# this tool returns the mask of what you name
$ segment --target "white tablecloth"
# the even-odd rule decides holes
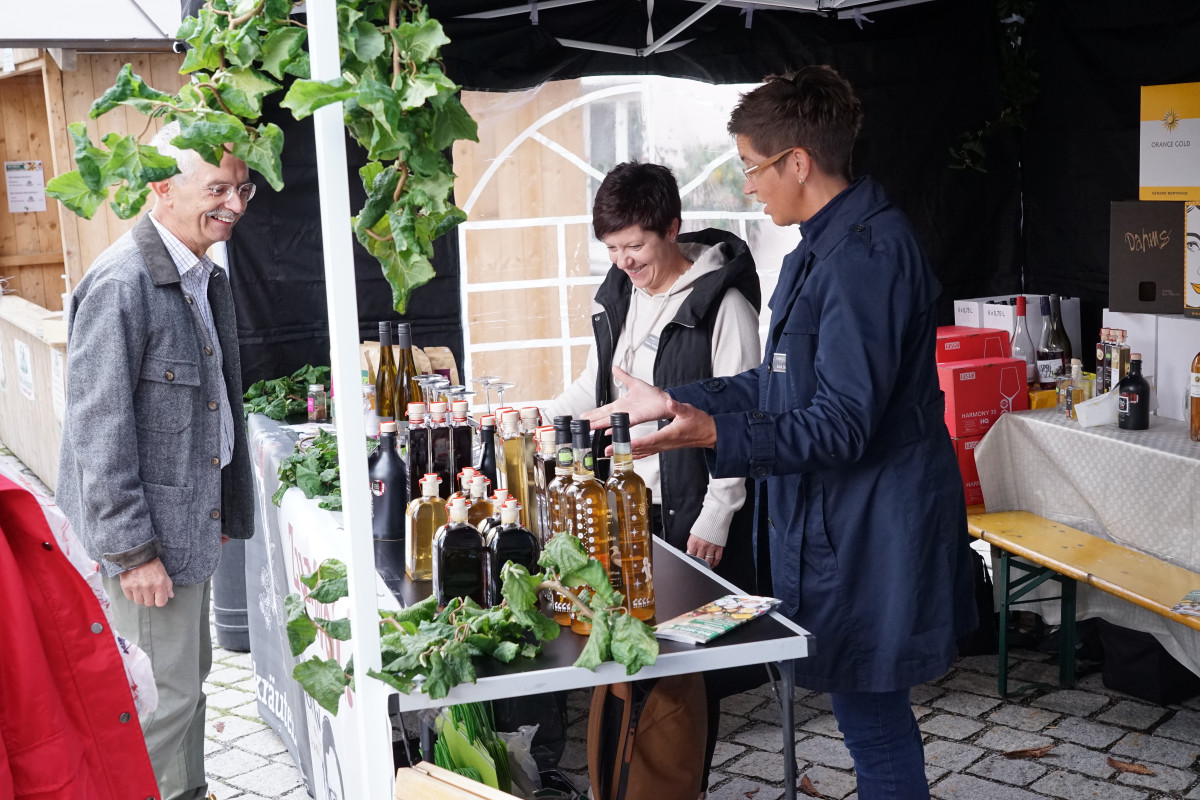
[[[987,511],[1025,510],[1149,554],[1195,572],[1200,572],[1200,444],[1190,440],[1186,423],[1153,416],[1147,431],[1125,431],[1114,425],[1084,428],[1051,409],[1005,414],[976,449],[976,461]],[[1078,618],[1101,617],[1116,624],[1152,633],[1172,655],[1200,675],[1200,633],[1091,587],[1079,586]],[[1051,624],[1058,623],[1058,603],[1030,605]],[[1056,586],[1042,587],[1030,596],[1053,596]]]

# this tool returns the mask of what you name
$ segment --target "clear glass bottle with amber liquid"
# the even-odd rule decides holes
[[[478,529],[485,538],[493,529],[501,524],[500,516],[500,512],[504,504],[509,498],[508,490],[498,489],[493,494],[491,502],[491,514],[479,523]]]
[[[521,462],[524,470],[521,491],[517,496],[521,503],[521,523],[540,537],[536,513],[536,482],[535,473],[538,444],[537,439],[537,430],[540,420],[540,411],[533,406],[520,408],[520,430],[523,443],[523,449]]]
[[[398,411],[402,411],[403,406],[396,406],[396,367],[392,346],[392,331],[390,322],[378,322],[380,341],[378,364],[376,371],[375,393],[376,413],[380,422],[394,420]]]
[[[433,541],[432,568],[432,590],[439,608],[444,608],[453,597],[470,598],[481,607],[487,605],[484,541],[478,530],[467,522],[468,512],[466,500],[457,496],[449,505],[449,522],[436,532]]]
[[[595,477],[593,472],[589,422],[585,420],[573,420],[571,424],[573,456],[573,479],[567,493],[572,506],[571,533],[580,540],[588,556],[600,562],[611,575],[610,542],[610,518],[606,489]],[[590,620],[572,611],[571,630],[578,634],[588,634],[591,628]]]
[[[617,413],[610,416],[612,436],[612,472],[606,484],[610,512],[613,517],[617,540],[613,547],[614,557],[613,571],[619,571],[621,578],[621,590],[625,595],[625,607],[633,616],[644,621],[652,618],[655,613],[651,534],[649,528],[650,493],[641,477],[634,471],[630,437],[628,413]]]
[[[435,532],[447,523],[448,514],[445,500],[439,494],[439,480],[436,474],[430,473],[425,475],[421,482],[421,495],[410,502],[408,509],[405,545],[406,549],[406,573],[411,580],[429,580],[432,575],[432,543]]]
[[[478,529],[481,523],[492,515],[494,510],[488,495],[488,485],[487,478],[479,474],[475,474],[471,481],[469,496],[468,522]]]
[[[524,441],[520,431],[520,412],[516,410],[506,410],[500,419],[501,427],[502,460],[503,470],[502,485],[508,492],[510,497],[518,500],[525,507],[523,488],[525,484]]]
[[[417,377],[418,373],[413,352],[411,338],[411,323],[399,322],[396,326],[394,339],[397,347],[398,355],[395,361],[396,377],[396,387],[395,391],[397,400],[396,406],[398,413],[410,403],[421,401],[423,396]]]
[[[534,496],[535,508],[531,515],[537,519],[537,529],[531,528],[539,538],[539,542],[543,544],[549,534],[548,495],[547,490],[554,477],[555,463],[555,435],[553,426],[542,426],[537,429],[538,450],[535,456],[534,481]]]
[[[501,510],[501,524],[493,530],[485,540],[487,572],[488,577],[487,598],[489,607],[497,605],[503,600],[501,592],[502,585],[501,572],[506,563],[510,561],[525,568],[531,574],[539,572],[538,559],[541,553],[541,547],[534,533],[519,523],[519,502],[509,499]]]
[[[574,454],[570,428],[571,416],[561,416],[554,419],[556,457],[554,477],[547,488],[549,531],[546,542],[559,535],[571,535],[571,524],[574,513],[569,491],[573,481]],[[555,621],[563,627],[571,624],[572,602],[560,593],[554,591],[551,596],[551,606]]]
[[[1118,424],[1120,429],[1135,430],[1144,430],[1149,428],[1149,415],[1150,395],[1149,384],[1142,375],[1142,361],[1140,353],[1131,353],[1129,364],[1129,371],[1117,386],[1118,396]]]
[[[1200,353],[1198,353],[1191,364],[1190,376],[1188,390],[1190,434],[1190,440],[1200,442]]]

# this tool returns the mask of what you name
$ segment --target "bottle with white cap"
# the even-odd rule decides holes
[[[446,503],[439,495],[439,477],[433,473],[427,473],[421,481],[421,495],[409,502],[405,543],[406,557],[406,573],[411,580],[429,580],[432,575],[432,544],[435,532],[445,525],[448,519]]]
[[[440,489],[442,498],[448,499],[454,491],[454,474],[451,449],[451,430],[447,421],[447,405],[443,402],[430,403],[429,425],[430,472],[436,473],[442,481]]]
[[[502,600],[502,582],[501,573],[505,564],[510,561],[525,568],[531,574],[541,571],[537,563],[541,553],[541,547],[534,533],[518,522],[519,504],[515,499],[507,500],[501,510],[501,524],[492,530],[485,541],[488,583],[487,598],[489,606],[498,605]]]
[[[407,526],[408,480],[404,462],[396,448],[396,422],[386,421],[381,424],[379,445],[368,458],[368,474],[372,500],[372,523],[376,569],[385,579],[398,578],[406,571],[405,535]]]
[[[469,403],[463,399],[451,402],[451,445],[453,469],[456,473],[474,465],[473,440],[473,430],[468,418]]]
[[[484,540],[478,531],[467,522],[468,510],[466,498],[456,497],[449,503],[449,522],[436,532],[433,542],[432,588],[439,608],[444,608],[453,597],[469,598],[482,607],[487,605]]]
[[[486,477],[476,473],[471,482],[469,497],[468,522],[478,528],[481,523],[493,514],[492,504],[488,497],[488,481]]]
[[[409,403],[407,410],[409,423],[406,457],[410,488],[409,492],[410,500],[421,497],[421,481],[426,473],[430,473],[428,429],[425,424],[426,404],[421,402]]]

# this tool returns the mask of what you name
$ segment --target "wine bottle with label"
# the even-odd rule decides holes
[[[488,479],[492,487],[499,488],[498,475],[498,464],[495,441],[495,419],[493,415],[486,415],[480,418],[480,459],[476,467],[477,471]]]
[[[550,528],[547,537],[547,543],[556,535],[570,535],[574,512],[569,491],[573,481],[574,454],[570,426],[572,420],[570,416],[558,416],[554,420],[556,457],[555,466],[555,475],[547,489],[548,516]],[[551,601],[554,618],[559,625],[567,626],[571,624],[572,602],[559,592],[553,592]]]
[[[1026,323],[1026,298],[1020,294],[1016,299],[1015,319],[1012,340],[1012,357],[1023,359],[1026,363],[1026,386],[1033,386],[1038,383],[1037,356],[1036,349]]]
[[[497,605],[502,601],[502,585],[501,572],[506,563],[510,561],[525,568],[531,574],[539,572],[538,559],[541,553],[541,547],[535,534],[518,522],[519,502],[509,499],[501,510],[501,524],[490,533],[485,542],[488,581],[487,598],[489,607]]]
[[[1150,393],[1149,384],[1142,375],[1142,361],[1140,353],[1131,353],[1128,374],[1121,380],[1117,388],[1119,393],[1118,408],[1118,424],[1121,429],[1134,430],[1146,430],[1149,426],[1149,415]]]
[[[409,503],[407,518],[406,545],[406,573],[411,580],[429,580],[432,575],[432,543],[435,532],[447,523],[448,515],[445,500],[440,497],[438,484],[439,480],[436,474],[430,473],[425,475],[421,482],[421,495]]]
[[[641,477],[634,471],[629,428],[629,416],[625,412],[610,415],[612,435],[612,472],[606,484],[609,505],[617,537],[613,572],[620,571],[620,589],[625,595],[625,607],[635,617],[644,621],[653,618],[655,611],[655,602],[652,559],[652,545],[649,523],[650,493]]]
[[[1197,353],[1191,364],[1189,385],[1188,389],[1189,395],[1189,409],[1190,437],[1192,441],[1200,442],[1200,353]]]
[[[1051,318],[1051,305],[1049,296],[1041,296],[1040,301],[1040,309],[1042,316],[1042,330],[1038,347],[1037,358],[1039,388],[1045,390],[1057,388],[1057,379],[1064,374],[1067,363],[1065,353],[1053,335],[1053,328]]]
[[[429,426],[430,471],[437,474],[441,480],[441,496],[446,500],[455,490],[454,474],[451,456],[451,431],[446,418],[447,405],[443,402],[430,403]]]
[[[378,327],[380,339],[379,359],[376,371],[375,393],[376,413],[380,421],[394,420],[398,410],[402,410],[404,406],[396,406],[396,367],[392,347],[391,322],[379,322]]]
[[[505,411],[500,419],[501,426],[502,458],[503,466],[501,484],[508,492],[510,496],[518,500],[524,506],[523,486],[525,481],[524,452],[524,441],[520,431],[520,412],[514,409]]]
[[[409,425],[406,453],[407,469],[409,480],[409,498],[415,499],[421,496],[421,481],[426,474],[430,472],[429,447],[429,432],[425,423],[426,407],[424,403],[409,403],[407,410]]]
[[[479,532],[467,522],[468,512],[466,500],[457,496],[449,505],[449,522],[437,531],[433,539],[432,576],[432,590],[440,610],[454,597],[469,598],[480,606],[486,606],[485,556],[484,541]]]
[[[396,333],[395,340],[398,352],[398,357],[395,362],[396,374],[396,394],[397,402],[396,407],[398,411],[406,408],[409,403],[420,402],[423,397],[417,377],[418,373],[412,347],[410,323],[401,322],[396,324]]]
[[[457,473],[474,466],[473,439],[473,430],[468,418],[468,402],[464,400],[451,402],[451,457],[454,471]]]
[[[611,575],[610,541],[610,515],[605,487],[596,480],[592,468],[591,435],[590,424],[587,420],[573,420],[571,424],[573,456],[573,478],[568,494],[573,512],[571,531],[581,542],[588,556],[600,562]],[[592,624],[586,617],[572,611],[571,630],[578,634],[589,634]]]
[[[531,514],[537,519],[537,528],[534,533],[539,536],[539,542],[544,544],[549,535],[550,529],[549,523],[548,488],[554,477],[555,471],[555,434],[553,426],[541,426],[536,430],[539,446],[535,458],[534,481],[534,496],[535,508]]]
[[[396,422],[382,422],[378,446],[368,458],[368,471],[372,500],[372,523],[376,569],[386,580],[397,579],[404,574],[406,567],[405,543],[406,539],[408,482],[407,471],[397,449]]]

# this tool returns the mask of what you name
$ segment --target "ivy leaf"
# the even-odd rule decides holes
[[[545,616],[536,610],[518,611],[513,610],[511,613],[514,620],[524,627],[531,629],[536,639],[540,641],[548,641],[557,638],[561,631],[560,626],[552,619]]]
[[[424,105],[426,100],[437,95],[441,89],[448,88],[451,92],[457,88],[457,84],[439,72],[433,73],[421,73],[410,80],[405,81],[405,90],[401,96],[401,103],[404,110],[418,108]]]
[[[609,629],[607,614],[598,614],[592,621],[591,632],[583,650],[574,664],[576,666],[594,671],[598,665],[609,659],[610,653],[611,633]]]
[[[196,150],[206,162],[218,167],[223,157],[225,144],[245,141],[247,136],[243,123],[236,117],[222,112],[205,111],[197,113],[182,113],[175,115],[180,124],[180,134],[172,139],[170,143],[177,147]]]
[[[334,579],[322,580],[315,588],[311,590],[308,596],[315,601],[324,604],[330,604],[348,596],[348,579],[343,577]]]
[[[104,143],[112,151],[104,170],[110,183],[118,179],[126,180],[131,185],[162,181],[180,172],[174,158],[163,155],[154,147],[139,144],[132,135],[122,136],[114,132],[105,136]]]
[[[342,102],[355,95],[356,88],[340,77],[328,82],[305,80],[298,80],[293,83],[281,103],[282,107],[291,111],[295,119],[300,120],[309,116],[316,110],[331,103]]]
[[[111,155],[96,147],[91,141],[87,134],[86,123],[76,122],[68,125],[68,131],[75,144],[74,157],[78,171],[83,183],[93,192],[100,193],[111,181],[105,182],[103,172]],[[107,197],[107,192],[104,192],[101,198]]]
[[[351,625],[350,620],[346,618],[335,620],[328,620],[317,618],[313,620],[314,624],[328,635],[332,639],[343,641],[351,639]]]
[[[307,499],[311,499],[316,495],[321,493],[322,485],[320,475],[320,471],[307,464],[302,464],[297,466],[296,471],[296,484],[304,493]]]
[[[278,28],[270,32],[262,41],[261,66],[263,70],[279,80],[283,79],[285,67],[301,50],[307,34],[304,29],[289,26]]]
[[[659,652],[659,644],[651,628],[642,621],[629,614],[617,614],[612,624],[612,633],[611,648],[613,659],[626,666],[627,675],[633,675],[644,666],[654,665]]]
[[[431,241],[435,240],[466,220],[466,214],[455,206],[449,206],[444,213],[418,216],[416,223],[418,237]]]
[[[241,159],[251,168],[263,176],[276,192],[284,188],[282,174],[281,156],[284,142],[284,133],[274,122],[257,127],[257,136],[233,144],[231,150],[233,155]]]
[[[428,214],[446,212],[449,206],[447,201],[453,190],[454,180],[454,174],[450,172],[431,176],[413,175],[406,183],[405,192],[409,195],[411,203],[421,208]]]
[[[439,699],[445,697],[455,684],[452,671],[446,663],[439,650],[434,650],[430,656],[426,680],[423,685],[423,689],[431,699]]]
[[[301,583],[311,590],[316,588],[317,584],[323,581],[343,580],[347,578],[348,570],[345,564],[339,560],[330,558],[323,561],[314,572],[300,576]]]
[[[298,656],[302,653],[315,641],[317,634],[317,626],[309,616],[303,601],[299,595],[293,593],[286,596],[284,602],[284,607],[286,614],[286,629],[292,657]]]
[[[468,645],[455,639],[451,639],[443,646],[441,651],[446,664],[450,669],[455,678],[455,683],[474,683],[476,679],[476,673],[471,658]]]
[[[132,66],[127,63],[122,67],[117,76],[115,84],[104,92],[92,105],[88,114],[93,120],[122,104],[131,106],[143,114],[150,115],[159,103],[170,103],[174,98],[170,95],[152,88],[145,84],[141,77],[132,72]]]
[[[96,192],[87,186],[79,171],[71,171],[56,177],[46,184],[46,195],[59,201],[72,212],[86,219],[92,219],[96,211],[108,196],[107,188]]]
[[[503,663],[509,663],[515,659],[521,650],[521,646],[514,642],[506,641],[500,643],[491,653],[492,657]]]
[[[434,123],[429,133],[430,142],[432,147],[440,151],[451,147],[456,140],[463,139],[478,142],[478,127],[476,122],[468,113],[456,97],[446,102],[434,117]]]
[[[435,272],[429,259],[419,253],[401,252],[393,240],[380,241],[368,236],[360,236],[359,240],[369,252],[379,260],[393,293],[393,306],[401,315],[405,312],[409,295],[413,289],[425,284],[435,276]],[[407,248],[407,242],[400,243]]]
[[[543,578],[539,575],[531,575],[524,566],[509,562],[504,565],[501,572],[502,582],[501,594],[510,608],[514,610],[531,610],[535,608],[538,598],[538,588]]]
[[[148,198],[150,187],[143,184],[138,189],[134,189],[128,184],[122,183],[116,191],[110,205],[116,215],[121,219],[131,219],[139,213]]]
[[[386,46],[386,40],[382,32],[371,22],[361,19],[357,19],[347,25],[339,25],[339,40],[343,49],[349,51],[360,61],[367,63],[382,55]]]
[[[392,672],[382,672],[372,669],[368,671],[368,675],[381,681],[396,689],[400,692],[406,694],[410,693],[414,686],[413,681],[402,677]]]
[[[564,575],[582,569],[588,561],[588,556],[581,543],[577,538],[571,535],[557,535],[550,539],[538,561],[539,565],[549,571]]]
[[[402,57],[419,63],[430,61],[436,57],[441,47],[450,43],[450,39],[446,36],[440,23],[433,19],[424,19],[400,24],[392,34],[396,45],[401,51]]]
[[[245,68],[228,70],[223,75],[219,83],[222,98],[232,111],[239,116],[249,119],[256,119],[261,116],[262,97],[282,89],[281,85],[273,81],[254,69]]]
[[[372,114],[376,120],[384,123],[390,132],[394,132],[399,127],[401,111],[396,93],[388,86],[380,81],[372,80],[362,80],[358,86],[358,91],[355,99],[358,105]]]
[[[284,70],[286,74],[302,79],[307,80],[311,78],[310,60],[307,52],[302,51],[288,62]]]
[[[322,660],[315,656],[307,661],[297,664],[292,673],[293,677],[312,698],[320,705],[336,717],[341,696],[350,681],[340,664],[334,659]]]
[[[226,59],[232,67],[250,67],[259,56],[261,52],[261,37],[257,27],[249,24],[240,25],[226,40],[224,51]]]
[[[582,568],[562,574],[561,580],[564,585],[574,588],[583,585],[589,586],[602,608],[614,605],[614,593],[608,577],[608,573],[605,567],[598,561],[590,559]]]

